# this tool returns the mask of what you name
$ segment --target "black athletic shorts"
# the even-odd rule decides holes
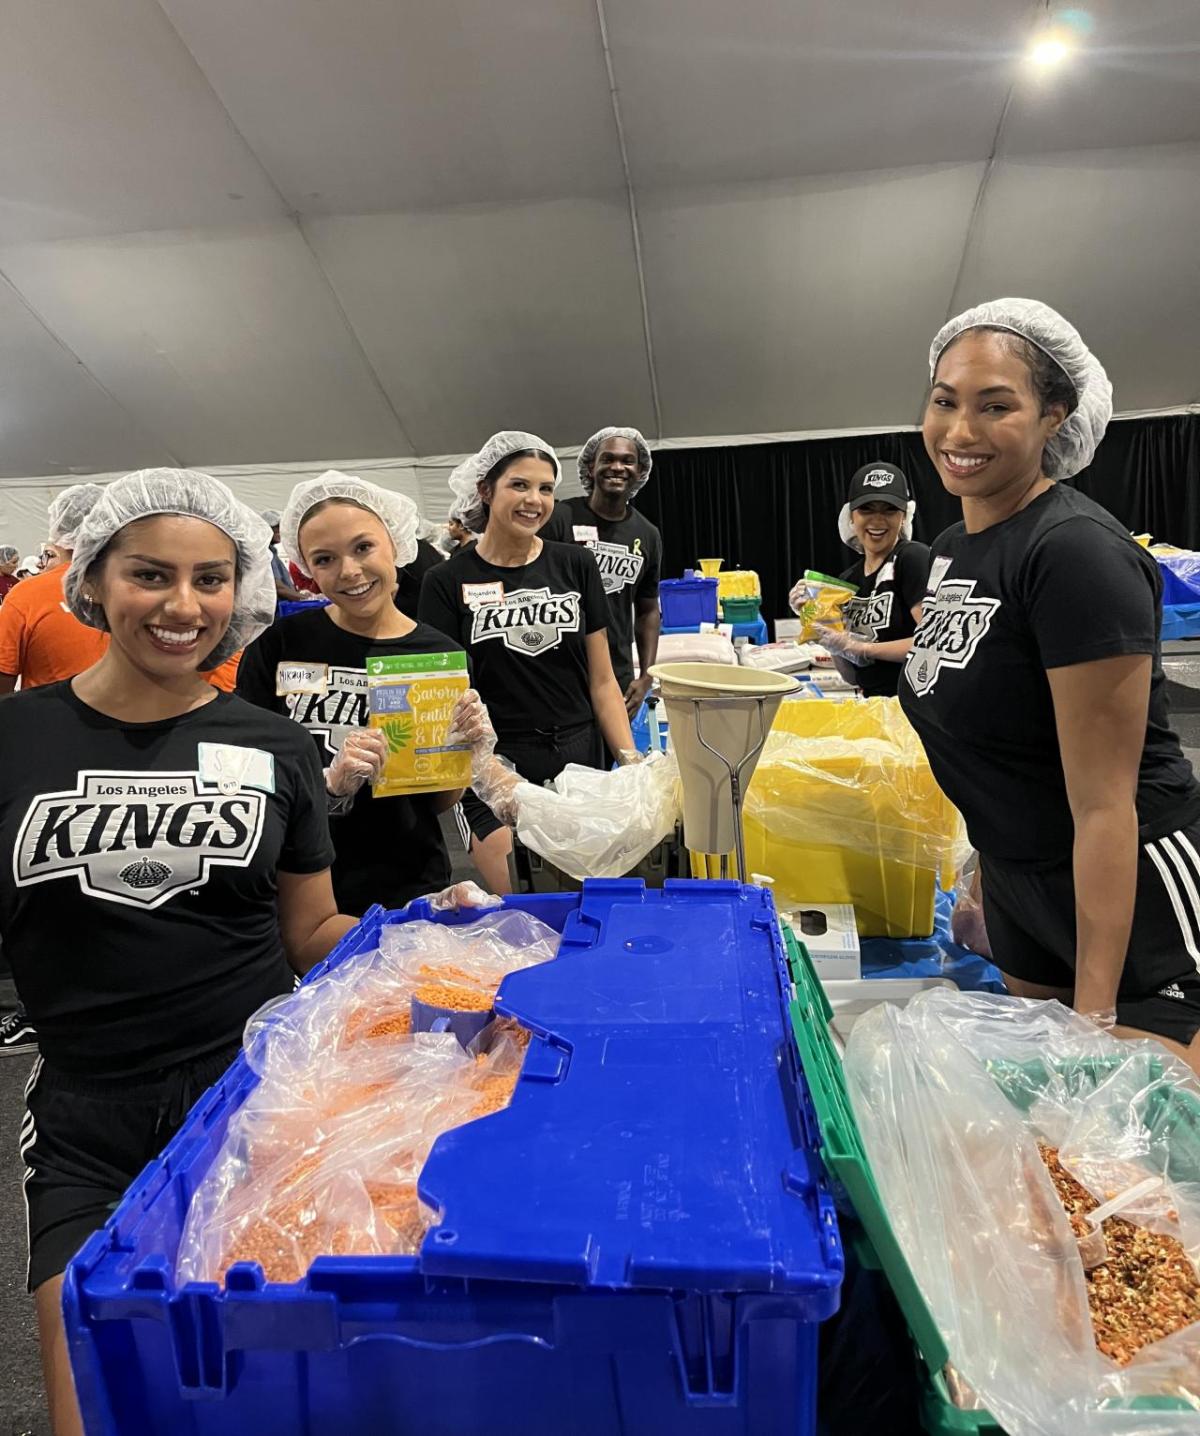
[[[1133,927],[1117,1000],[1117,1022],[1187,1045],[1200,1029],[1200,827],[1200,822],[1140,846]],[[1040,985],[1073,989],[1076,939],[1074,883],[1071,858],[1048,868],[1025,867],[984,856],[981,860],[984,915],[994,962],[1006,975]]]
[[[23,1186],[27,1210],[29,1254],[26,1284],[31,1291],[61,1273],[89,1235],[103,1225],[147,1163],[158,1156],[204,1091],[221,1077],[241,1048],[236,1044],[184,1064],[136,1079],[94,1080],[54,1071],[37,1058],[26,1086],[26,1112],[21,1130],[20,1149],[25,1167]]]
[[[589,720],[584,723],[562,728],[530,730],[526,733],[500,735],[495,751],[512,762],[522,778],[538,785],[551,781],[570,763],[606,769],[605,747],[596,722]],[[469,851],[470,835],[481,841],[503,825],[472,789],[467,788],[459,806],[462,816],[458,824],[460,835]]]

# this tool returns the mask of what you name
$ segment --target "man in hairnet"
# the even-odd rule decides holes
[[[260,515],[272,528],[271,550],[271,566],[276,590],[277,602],[290,602],[301,601],[310,596],[300,590],[292,583],[287,566],[277,550],[280,540],[280,514],[273,510],[263,510]]]
[[[631,506],[631,501],[649,479],[653,459],[644,437],[637,429],[609,427],[594,434],[580,450],[577,469],[585,495],[559,501],[540,535],[546,540],[580,544],[590,549],[597,560],[609,610],[608,638],[614,671],[630,716],[636,715],[652,684],[648,673],[656,658],[661,621],[657,596],[663,545],[659,530]],[[639,675],[635,679],[632,653],[636,641]]]
[[[47,550],[54,555],[54,562],[38,573],[21,581],[8,595],[0,609],[0,697],[13,692],[19,679],[23,690],[71,678],[100,658],[107,644],[107,636],[79,622],[66,607],[63,586],[78,530],[87,514],[105,491],[101,484],[85,483],[62,490],[50,505]]]

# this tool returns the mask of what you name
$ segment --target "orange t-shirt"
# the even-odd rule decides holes
[[[0,608],[0,673],[20,676],[22,690],[69,679],[98,661],[108,645],[108,635],[81,623],[66,607],[63,584],[69,567],[64,563],[47,572],[31,576],[11,589]]]
[[[238,668],[243,650],[239,650],[216,668],[201,674],[210,684],[226,692],[234,692],[236,688]]]

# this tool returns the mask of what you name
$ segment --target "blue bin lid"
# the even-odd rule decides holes
[[[423,1170],[419,1193],[443,1218],[423,1244],[420,1267],[426,1274],[627,1287],[818,1294],[814,1320],[835,1309],[843,1261],[834,1213],[813,1148],[805,1086],[788,1061],[781,995],[788,976],[773,904],[765,891],[729,882],[669,881],[662,891],[625,879],[585,882],[579,908],[566,923],[559,960],[509,975],[500,990],[496,1007],[535,1031],[511,1107],[439,1137]]]

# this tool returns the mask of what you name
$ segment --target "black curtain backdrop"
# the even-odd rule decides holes
[[[664,542],[663,577],[678,577],[701,557],[722,557],[726,568],[749,568],[759,572],[763,589],[762,614],[770,621],[788,614],[787,593],[806,567],[837,575],[854,560],[838,537],[837,520],[852,474],[863,464],[879,460],[895,463],[906,473],[917,505],[913,536],[927,543],[962,516],[958,502],[946,493],[927,457],[920,433],[907,433],[655,452],[651,479],[636,505],[661,530]],[[1200,415],[1122,420],[1111,424],[1091,466],[1072,482],[1130,528],[1185,547],[1200,548]]]

